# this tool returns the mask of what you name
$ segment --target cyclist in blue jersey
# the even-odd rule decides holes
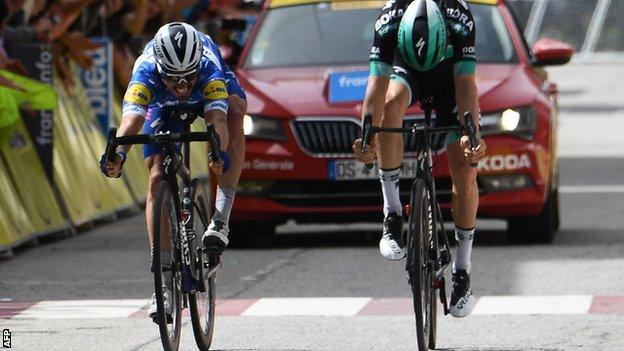
[[[121,122],[116,136],[138,134],[142,128],[144,133],[153,134],[160,132],[184,132],[183,116],[204,116],[206,123],[213,123],[221,141],[221,163],[210,162],[209,167],[217,176],[218,183],[214,213],[210,224],[202,239],[205,245],[226,247],[228,243],[228,222],[244,159],[245,141],[242,125],[243,117],[246,110],[246,97],[235,76],[223,62],[217,46],[208,36],[195,30],[190,24],[175,22],[161,26],[152,41],[148,43],[134,65],[133,74],[124,96]],[[151,223],[154,197],[163,173],[160,146],[146,143],[143,148],[143,156],[149,171],[149,187],[146,202],[146,215],[149,240],[151,245],[153,236]],[[109,177],[118,177],[130,146],[122,145],[117,148],[117,159],[112,163],[102,157],[101,166],[103,173]],[[165,311],[170,315],[172,310],[171,299],[172,284],[170,271],[165,271]],[[171,251],[162,251],[162,262],[171,262]],[[156,315],[156,305],[154,295],[147,314]]]
[[[373,114],[373,125],[388,128],[401,128],[406,108],[420,101],[427,100],[436,112],[436,126],[450,126],[464,123],[462,118],[467,111],[473,116],[473,123],[478,135],[479,117],[478,97],[474,74],[476,65],[475,46],[475,24],[469,5],[463,0],[388,0],[375,23],[375,34],[370,56],[370,74],[362,114]],[[446,136],[445,142],[452,182],[452,212],[458,245],[452,272],[453,286],[451,296],[450,312],[455,318],[470,315],[475,303],[470,283],[471,250],[475,228],[478,199],[476,171],[471,165],[485,156],[486,145],[480,137],[478,147],[471,151],[467,136],[451,134]],[[380,133],[370,149],[362,150],[361,138],[356,140],[353,147],[356,160],[366,163],[373,162],[376,150],[379,161],[379,174],[384,202],[384,220],[382,237],[379,244],[381,255],[390,260],[399,260],[406,256],[405,244],[402,238],[402,209],[399,193],[399,171],[403,156],[403,140],[400,134]]]

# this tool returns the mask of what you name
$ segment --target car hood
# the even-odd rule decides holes
[[[238,74],[241,79],[241,83],[248,93],[249,113],[256,114],[269,114],[275,117],[285,117],[311,115],[348,115],[357,116],[361,115],[362,101],[356,102],[332,104],[328,100],[328,85],[329,75],[334,72],[359,71],[367,70],[366,66],[352,66],[336,68],[328,67],[281,68],[246,70],[239,70]],[[477,71],[476,82],[481,102],[481,108],[484,109],[483,100],[499,100],[496,96],[496,91],[512,85],[519,86],[526,86],[525,82],[519,84],[513,83],[518,79],[527,79],[521,64],[480,64]],[[514,93],[516,98],[523,93],[516,88]],[[418,107],[409,111],[413,113],[419,112]]]

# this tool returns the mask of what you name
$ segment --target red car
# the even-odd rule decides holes
[[[234,222],[264,233],[273,232],[276,225],[292,218],[299,222],[330,222],[381,221],[382,196],[376,170],[368,173],[352,157],[352,143],[359,134],[362,104],[368,73],[368,58],[373,36],[373,27],[383,1],[346,1],[268,0],[250,35],[241,57],[237,75],[248,96],[248,112],[244,124],[247,137],[246,159],[232,216]],[[508,235],[513,241],[550,242],[559,225],[557,154],[557,86],[548,80],[542,66],[567,63],[573,53],[569,46],[553,40],[541,40],[530,50],[507,4],[501,0],[469,0],[477,29],[477,80],[482,116],[482,130],[488,146],[487,157],[478,165],[478,182],[480,194],[479,217],[508,219]],[[436,180],[441,207],[450,209],[450,178],[444,148],[437,152]],[[406,157],[403,166],[401,189],[406,202],[415,168],[414,153],[415,140],[405,136]],[[415,106],[409,110],[404,123],[417,123],[423,112]]]

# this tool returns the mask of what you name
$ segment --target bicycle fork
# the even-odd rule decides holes
[[[435,182],[431,173],[424,169],[430,170],[433,164],[432,157],[430,152],[425,152],[420,161],[418,171],[425,181],[430,199],[427,214],[429,224],[428,229],[432,239],[431,241],[432,245],[428,264],[430,269],[434,276],[433,288],[440,290],[440,299],[443,306],[445,315],[449,314],[449,308],[446,293],[445,272],[451,261],[450,246],[446,237],[441,211],[437,199],[435,189]]]
[[[191,251],[195,245],[193,245],[197,235],[191,225],[189,225],[192,218],[191,214],[192,210],[192,203],[190,197],[190,190],[188,187],[184,187],[183,192],[182,209],[180,212],[179,224],[181,261],[181,273],[182,283],[181,289],[183,293],[194,293],[198,291],[203,291],[201,283],[197,273],[198,271],[195,266],[197,264],[194,260],[194,256]]]

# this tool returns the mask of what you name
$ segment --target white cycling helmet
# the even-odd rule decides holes
[[[158,72],[170,76],[185,76],[196,72],[199,66],[202,54],[203,45],[197,30],[187,23],[177,22],[174,22],[163,25],[157,32],[154,39],[154,50]]]

